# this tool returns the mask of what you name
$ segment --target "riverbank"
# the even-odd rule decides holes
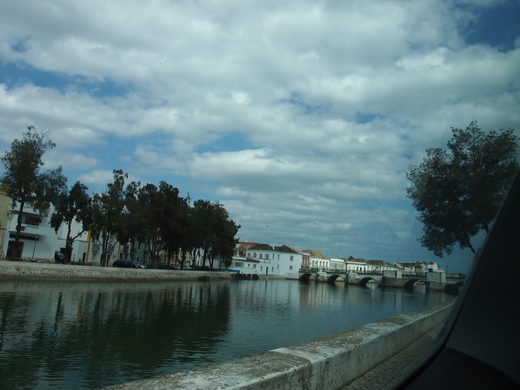
[[[162,281],[185,280],[231,280],[232,276],[229,272],[180,270],[133,269],[127,268],[63,264],[47,263],[0,261],[0,279],[19,280],[19,279],[32,280],[38,280],[61,281],[66,280],[89,281],[112,282],[141,282]]]

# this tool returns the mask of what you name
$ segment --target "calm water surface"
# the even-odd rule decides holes
[[[0,282],[0,389],[96,389],[133,380],[172,373],[215,362],[237,358],[313,339],[452,299],[443,293],[416,293],[403,290],[364,289],[360,287],[319,283],[302,284],[296,281],[274,280],[265,281],[145,283],[117,284],[90,283]]]

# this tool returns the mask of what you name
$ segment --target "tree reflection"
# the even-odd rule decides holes
[[[57,297],[51,294],[46,300],[36,294],[27,295],[0,293],[1,322],[0,327],[0,389],[35,388],[39,383],[51,380],[63,387],[78,387],[97,388],[125,381],[164,374],[163,367],[172,366],[171,362],[189,362],[212,350],[229,328],[230,314],[230,303],[229,288],[227,284],[190,283],[177,287],[131,291],[122,289],[95,292],[95,288],[73,294],[61,290]],[[39,313],[39,318],[34,318],[34,313]]]

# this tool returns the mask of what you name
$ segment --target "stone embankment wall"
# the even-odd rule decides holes
[[[277,349],[264,353],[156,378],[136,381],[109,387],[110,390],[208,389],[339,389],[405,348],[446,319],[453,303],[451,301],[411,313],[393,317],[354,329],[289,347]]]
[[[140,281],[144,282],[153,281],[184,280],[212,280],[219,279],[226,280],[231,279],[230,273],[222,272],[212,272],[192,271],[170,270],[136,269],[111,267],[89,266],[72,265],[68,264],[35,263],[0,261],[0,279],[7,279],[59,280],[96,281]]]

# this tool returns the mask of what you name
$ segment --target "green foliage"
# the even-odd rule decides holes
[[[194,204],[193,211],[193,227],[194,231],[193,238],[193,247],[202,249],[203,256],[203,267],[209,258],[211,268],[215,258],[220,258],[227,266],[231,263],[233,252],[237,242],[235,237],[241,227],[230,219],[227,211],[220,203],[201,200],[197,200]]]
[[[50,223],[57,233],[63,223],[65,223],[67,228],[66,246],[68,259],[70,259],[73,244],[76,238],[90,228],[91,204],[91,199],[87,192],[88,188],[83,184],[77,181],[68,192],[65,188],[58,196],[54,203],[55,207],[54,212],[51,217]],[[79,223],[82,223],[82,230],[78,232],[75,236],[71,236],[71,227],[74,220]]]
[[[453,138],[447,143],[448,151],[438,148],[426,150],[426,155],[421,164],[417,166],[410,166],[407,175],[410,185],[407,189],[407,196],[412,199],[414,208],[419,212],[418,220],[423,223],[424,234],[419,240],[422,245],[439,257],[451,254],[454,243],[458,243],[461,249],[467,248],[475,252],[470,240],[482,230],[488,232],[489,226],[499,209],[519,168],[517,157],[517,138],[511,128],[485,134],[474,121],[465,129],[452,128]]]
[[[122,238],[126,238],[127,228],[126,224],[129,213],[127,206],[127,194],[133,194],[134,188],[139,185],[133,182],[125,187],[125,180],[129,177],[121,170],[113,170],[114,179],[113,182],[107,184],[107,190],[103,193],[94,195],[92,199],[91,218],[91,222],[90,226],[92,238],[100,244],[101,248],[101,265],[104,266],[108,264],[107,255],[111,252],[118,242],[126,243]]]
[[[15,207],[19,205],[18,219],[15,242],[17,247],[19,241],[23,211],[27,205],[42,215],[47,215],[51,203],[55,202],[60,192],[65,188],[67,179],[62,173],[62,168],[40,172],[41,168],[44,164],[42,158],[46,151],[56,146],[48,137],[48,132],[37,133],[33,126],[29,126],[21,139],[15,139],[12,143],[10,151],[6,151],[2,158],[5,168],[1,181]]]
[[[137,201],[132,209],[132,214],[135,213],[139,222],[140,230],[139,238],[147,243],[151,256],[151,265],[155,266],[161,253],[165,250],[171,253],[176,253],[179,249],[182,243],[184,230],[187,223],[187,204],[185,199],[179,196],[179,190],[165,182],[161,181],[158,188],[152,184],[148,184],[137,191]]]

